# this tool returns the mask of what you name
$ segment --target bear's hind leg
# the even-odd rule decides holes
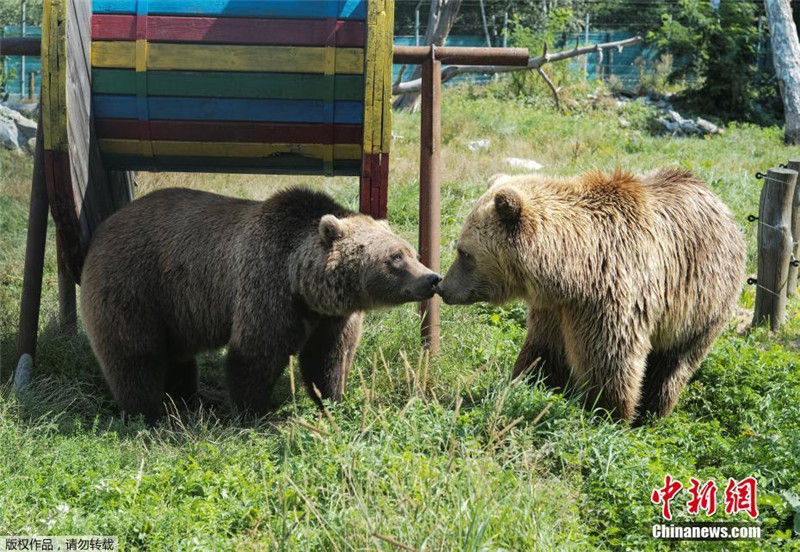
[[[565,389],[569,380],[569,368],[565,355],[563,334],[560,327],[561,323],[559,313],[548,309],[536,309],[530,308],[528,313],[527,332],[526,338],[515,364],[512,379],[515,379],[527,371],[532,370],[535,375],[540,375],[548,387]]]
[[[167,362],[165,358],[153,353],[124,355],[117,352],[109,362],[103,364],[103,371],[110,389],[121,411],[130,416],[143,415],[148,424],[153,424],[164,414],[165,386],[165,376],[167,369]]]
[[[300,366],[304,382],[311,397],[318,403],[323,399],[341,400],[348,374],[353,362],[355,351],[361,337],[363,313],[356,313],[346,317],[323,317],[299,353]]]
[[[724,324],[717,322],[708,325],[706,329],[683,344],[666,351],[652,351],[648,357],[639,416],[636,423],[643,423],[645,418],[649,414],[653,414],[659,417],[666,417],[672,412],[684,387],[696,370],[710,348],[715,338]]]
[[[187,359],[177,359],[171,362],[166,375],[165,388],[166,392],[178,407],[185,406],[191,407],[195,405],[197,400],[199,372],[196,360],[192,356]]]

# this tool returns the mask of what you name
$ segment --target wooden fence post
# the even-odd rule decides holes
[[[758,268],[755,310],[753,324],[758,325],[768,320],[771,330],[777,330],[783,322],[786,314],[788,272],[791,258],[792,242],[790,227],[793,196],[798,173],[792,170],[783,168],[773,168],[768,170],[761,193],[758,223]]]
[[[800,231],[800,182],[796,182],[793,199],[791,228],[793,241],[792,258],[792,262],[789,269],[787,291],[788,296],[797,296],[798,275],[800,271]],[[787,165],[789,169],[800,173],[800,158],[789,161]]]
[[[37,129],[28,223],[26,248],[17,343],[17,354],[19,361],[14,376],[15,390],[20,391],[31,380],[38,330],[48,215],[48,199],[45,182],[43,124],[40,116]]]

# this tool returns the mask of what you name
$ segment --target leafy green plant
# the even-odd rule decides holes
[[[680,0],[675,7],[662,13],[660,27],[648,33],[648,38],[664,52],[686,62],[675,65],[670,77],[671,82],[690,76],[697,77],[699,85],[685,92],[685,102],[697,110],[730,119],[747,120],[763,123],[773,123],[780,118],[780,106],[776,103],[777,85],[772,75],[758,68],[757,46],[760,38],[757,20],[759,7],[755,3],[732,0],[720,0],[718,9],[706,0]]]

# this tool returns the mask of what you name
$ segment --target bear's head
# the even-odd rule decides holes
[[[536,174],[491,177],[489,190],[479,199],[464,223],[458,242],[457,257],[437,290],[447,304],[466,304],[483,301],[499,304],[517,298],[524,298],[528,304],[540,307],[552,306],[555,301],[581,300],[586,289],[587,265],[595,264],[598,270],[606,270],[607,250],[611,248],[631,248],[635,240],[625,228],[649,228],[652,224],[641,183],[633,175],[618,170],[611,173],[590,172],[578,178],[562,178]],[[602,236],[608,236],[604,247]]]
[[[500,304],[523,294],[523,283],[518,275],[516,242],[522,229],[525,206],[523,196],[514,186],[504,184],[504,177],[493,177],[490,181],[491,188],[476,204],[464,223],[458,241],[456,258],[437,290],[447,304],[468,304],[481,301]]]
[[[379,221],[364,215],[350,215],[342,218],[327,213],[319,221],[317,236],[311,237],[309,250],[302,255],[295,280],[297,290],[312,310],[328,315],[340,315],[431,298],[441,278],[421,263],[415,250],[408,242],[393,232],[385,221]]]

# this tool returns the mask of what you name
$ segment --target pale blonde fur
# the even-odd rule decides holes
[[[680,392],[726,322],[737,299],[744,275],[745,245],[729,211],[707,186],[685,171],[663,170],[636,177],[619,171],[612,174],[590,173],[574,179],[529,175],[496,178],[466,220],[459,241],[460,254],[441,286],[443,298],[458,303],[486,300],[498,303],[521,297],[529,304],[529,332],[515,367],[517,375],[538,362],[545,377],[556,386],[576,383],[625,420],[651,412],[663,417],[672,410]],[[521,206],[515,219],[513,206]]]

